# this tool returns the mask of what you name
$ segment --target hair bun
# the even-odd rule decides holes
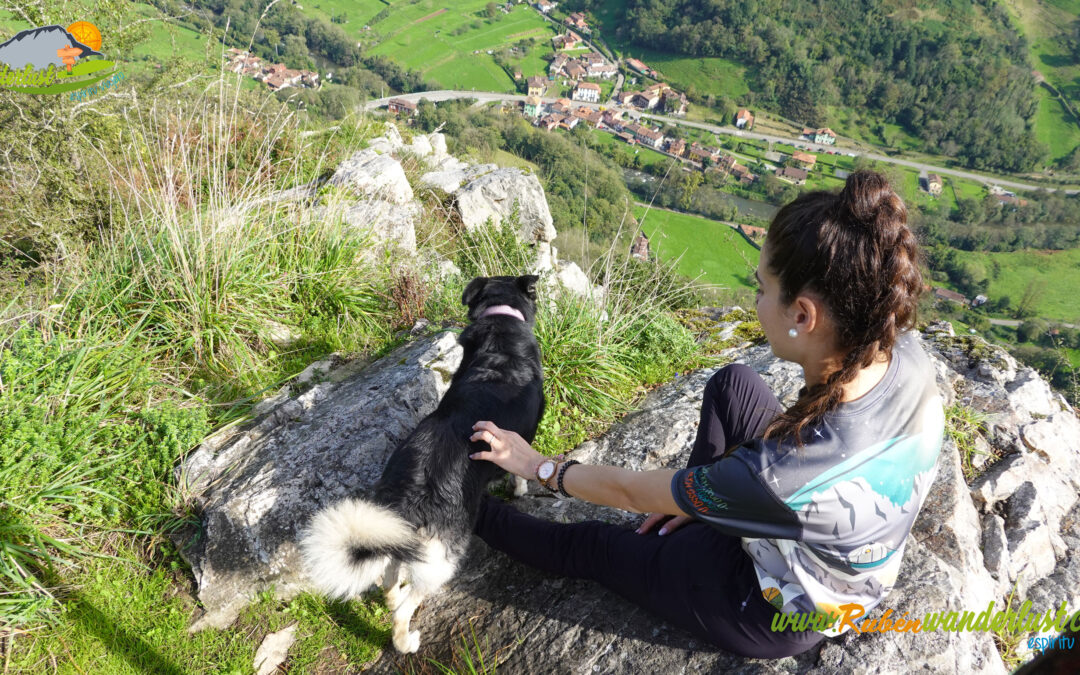
[[[856,223],[869,227],[881,227],[891,224],[895,225],[906,223],[907,212],[903,202],[883,175],[876,172],[863,170],[850,174],[840,195],[837,210],[842,214],[846,214]]]

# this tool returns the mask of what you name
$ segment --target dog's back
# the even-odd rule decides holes
[[[450,579],[467,548],[470,535],[486,485],[503,471],[492,463],[471,461],[468,454],[487,448],[485,444],[469,442],[474,422],[486,419],[533,442],[544,407],[540,353],[531,325],[535,312],[535,276],[480,278],[470,283],[463,296],[473,321],[458,338],[464,350],[462,361],[437,409],[423,420],[394,452],[369,498],[346,500],[315,515],[301,545],[311,578],[327,595],[351,598],[381,580],[386,592],[387,604],[394,613],[394,645],[401,652],[414,652],[419,646],[419,633],[408,631],[408,621],[419,602]],[[491,307],[516,309],[518,317],[504,310],[491,313]]]

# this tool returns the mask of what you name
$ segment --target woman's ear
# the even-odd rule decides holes
[[[824,306],[817,298],[807,295],[798,295],[790,308],[794,316],[795,326],[799,333],[804,335],[821,328],[824,317]]]
[[[484,277],[477,277],[470,282],[466,287],[462,296],[462,304],[470,306],[483,290],[488,282],[488,278]]]

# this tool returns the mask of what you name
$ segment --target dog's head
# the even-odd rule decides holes
[[[536,284],[539,277],[535,275],[524,275],[522,276],[507,276],[477,277],[468,284],[463,293],[462,303],[469,307],[468,314],[470,321],[475,321],[491,308],[498,313],[513,313],[502,311],[505,306],[519,312],[526,322],[531,324],[534,320],[536,311]]]

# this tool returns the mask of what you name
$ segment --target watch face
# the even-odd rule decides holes
[[[538,470],[538,475],[541,480],[546,480],[553,475],[555,468],[555,464],[549,460],[541,464]]]

